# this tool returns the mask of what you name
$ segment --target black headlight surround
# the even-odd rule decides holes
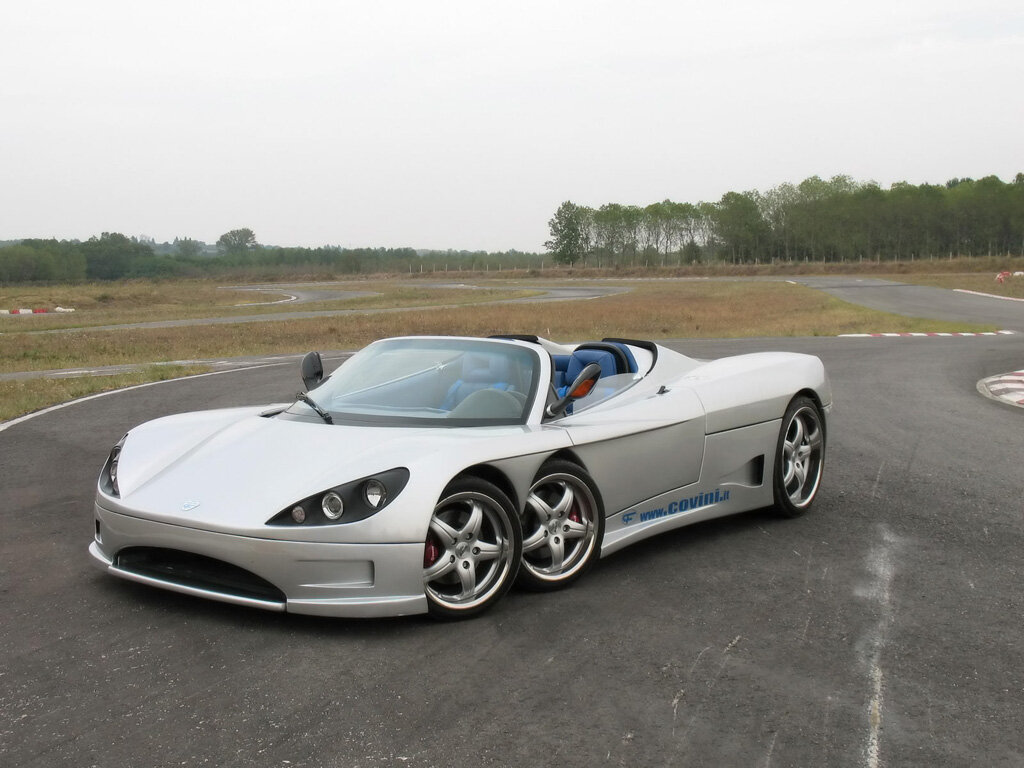
[[[401,492],[407,484],[410,474],[408,469],[400,467],[371,475],[337,486],[322,491],[290,505],[266,522],[266,526],[303,527],[331,525],[341,525],[366,519],[387,507]],[[344,505],[343,513],[337,521],[327,518],[322,509],[322,500],[325,495],[333,492],[340,496]],[[380,482],[387,491],[382,504],[378,507],[372,507],[368,502],[364,492],[365,484],[370,481]],[[301,507],[304,513],[303,522],[296,522],[292,511],[297,507]]]
[[[99,482],[101,490],[105,493],[116,498],[120,498],[120,494],[118,485],[116,468],[119,462],[121,451],[128,436],[127,432],[112,448],[104,464],[100,474]]]

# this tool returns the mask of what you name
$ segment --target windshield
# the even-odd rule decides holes
[[[361,423],[442,426],[501,425],[525,423],[539,380],[539,356],[528,348],[501,341],[439,338],[402,338],[376,342],[350,358],[318,387],[308,395],[336,420]],[[298,401],[287,410],[293,414],[310,414],[310,406]]]

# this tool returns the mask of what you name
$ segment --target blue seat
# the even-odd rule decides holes
[[[597,363],[601,369],[601,376],[614,376],[617,372],[615,357],[610,351],[595,349],[577,349],[571,354],[565,373],[563,386],[557,387],[557,392],[560,397],[566,394],[570,385],[589,363]]]
[[[587,349],[577,349],[571,356],[566,371],[566,380],[569,384],[581,373],[585,366],[591,363],[598,363],[601,368],[601,376],[613,376],[618,372],[613,354],[605,350]]]
[[[566,372],[572,355],[551,354],[553,370],[553,384],[556,390],[566,385]]]
[[[489,388],[505,391],[515,389],[510,380],[510,360],[504,356],[479,354],[470,352],[463,355],[463,369],[461,377],[450,387],[440,408],[451,411],[469,395],[480,390]]]
[[[632,352],[627,344],[615,341],[605,341],[601,344],[616,348],[622,352],[622,356],[626,362],[626,370],[620,370],[619,373],[634,373],[638,372],[638,364]]]

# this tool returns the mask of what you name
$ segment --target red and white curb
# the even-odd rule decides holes
[[[0,309],[0,315],[31,315],[51,313],[70,313],[76,310],[72,308],[58,307],[52,309],[46,308],[31,308],[9,309]]]
[[[839,334],[838,337],[843,338],[882,338],[905,337],[974,337],[985,336],[990,337],[1004,335],[1014,335],[1016,332],[1009,330],[1002,330],[994,332],[904,332],[882,333],[867,333]]]
[[[993,399],[1014,405],[1024,407],[1024,369],[991,377],[978,381],[977,388],[982,394]]]

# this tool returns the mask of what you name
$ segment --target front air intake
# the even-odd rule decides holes
[[[209,557],[172,549],[149,547],[129,547],[118,552],[114,559],[114,565],[117,569],[167,583],[204,590],[229,596],[266,601],[284,603],[286,599],[282,591],[264,579],[240,567]]]

